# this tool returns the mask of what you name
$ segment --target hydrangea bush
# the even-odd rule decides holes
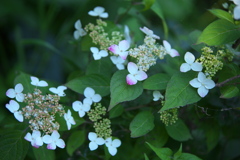
[[[194,160],[205,159],[210,151],[223,147],[225,142],[218,139],[225,136],[222,128],[223,124],[219,124],[217,116],[222,116],[215,113],[238,109],[239,101],[240,78],[239,59],[239,46],[240,28],[239,1],[235,0],[222,4],[226,9],[213,9],[209,11],[219,18],[208,25],[200,34],[194,34],[195,41],[193,46],[196,50],[178,51],[171,42],[161,38],[154,30],[160,30],[147,25],[132,30],[127,25],[115,23],[108,21],[109,14],[103,6],[97,6],[84,15],[94,18],[94,23],[83,24],[79,18],[71,25],[74,30],[72,39],[75,44],[86,46],[89,59],[86,69],[80,76],[74,76],[61,85],[21,72],[15,79],[14,86],[6,91],[6,96],[10,98],[5,107],[19,123],[26,129],[1,132],[1,145],[11,145],[0,149],[0,155],[11,154],[2,159],[23,159],[27,156],[38,159],[40,155],[48,159],[54,159],[55,153],[68,152],[61,158],[70,159],[155,159],[169,160],[173,159]],[[197,115],[214,118],[209,127],[200,132],[198,128],[201,120]],[[158,15],[162,15],[157,2],[145,0],[145,7],[154,11]],[[207,149],[200,150],[207,153],[201,154],[197,146],[192,145],[190,141],[196,141],[205,145]],[[139,30],[144,38],[135,40],[135,30]],[[82,59],[78,59],[78,63],[82,63]],[[201,142],[205,137],[207,142]],[[236,101],[236,105],[230,101]],[[164,18],[160,17],[164,23]]]

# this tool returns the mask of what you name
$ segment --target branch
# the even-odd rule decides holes
[[[220,83],[217,83],[216,85],[217,87],[221,87],[227,83],[235,79],[240,78],[240,75],[236,75],[238,76],[232,77]]]

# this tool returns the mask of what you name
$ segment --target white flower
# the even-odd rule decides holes
[[[13,113],[15,118],[20,122],[23,122],[23,116],[21,111],[18,111],[20,107],[18,103],[14,100],[10,100],[9,102],[10,103],[5,105],[8,110],[12,113]]]
[[[146,27],[141,28],[139,29],[147,35],[155,39],[160,39],[160,37],[154,34],[152,30],[151,30]]]
[[[81,21],[79,20],[77,20],[74,25],[74,26],[76,30],[75,29],[73,36],[74,34],[74,37],[77,41],[79,38],[80,37],[85,36],[87,33],[86,32],[82,27]]]
[[[69,131],[71,129],[71,125],[75,125],[76,124],[72,116],[71,117],[71,112],[68,108],[68,112],[64,114],[64,118],[66,121],[68,129]]]
[[[31,76],[30,79],[31,77],[31,84],[35,86],[44,87],[48,86],[48,83],[47,82],[42,80],[40,82],[39,79],[36,77]]]
[[[54,130],[51,135],[52,136],[48,135],[44,135],[43,138],[42,137],[44,143],[48,144],[47,147],[47,149],[55,150],[57,146],[60,148],[64,148],[65,146],[65,142],[61,139],[60,138],[60,134],[55,130]]]
[[[201,97],[205,97],[208,93],[209,89],[211,89],[215,87],[215,82],[213,80],[206,78],[205,74],[201,72],[199,72],[198,75],[198,77],[194,79],[189,82],[192,87],[197,88],[198,88],[198,93]]]
[[[61,97],[65,96],[66,94],[64,92],[65,89],[66,91],[67,87],[63,86],[58,86],[57,88],[53,87],[49,88],[50,91],[56,94]]]
[[[104,50],[98,51],[100,50],[96,47],[91,47],[90,49],[93,54],[94,60],[98,60],[102,58],[103,57],[107,57],[108,56],[108,52]]]
[[[92,142],[89,143],[89,147],[91,151],[96,150],[98,147],[98,145],[102,145],[106,142],[105,141],[103,138],[97,137],[97,134],[93,132],[89,132],[88,137],[88,139]]]
[[[236,5],[240,5],[240,0],[230,0],[233,1]]]
[[[12,88],[8,89],[6,93],[6,95],[10,98],[17,98],[15,99],[19,102],[23,102],[24,100],[24,94],[22,93],[23,89],[23,85],[20,83],[16,85],[14,89]]]
[[[32,136],[31,133],[27,133],[25,137],[23,138],[26,140],[32,143],[31,144],[31,145],[36,148],[40,148],[38,147],[43,145],[43,141],[41,136],[41,132],[36,130],[33,130]]]
[[[116,139],[112,140],[112,138],[108,138],[105,140],[105,144],[108,148],[109,153],[113,156],[116,155],[117,151],[117,146],[118,148],[121,144],[121,141],[118,139]]]
[[[184,57],[184,58],[186,62],[187,63],[183,63],[180,67],[180,71],[182,72],[186,72],[192,69],[194,71],[202,71],[202,64],[197,62],[193,62],[195,61],[195,58],[193,54],[189,52],[186,52],[185,56]]]
[[[168,54],[172,57],[179,56],[179,54],[177,50],[171,48],[170,42],[169,44],[166,40],[163,40],[163,45],[165,48]]]
[[[92,10],[88,12],[89,15],[94,16],[98,16],[102,18],[108,18],[108,13],[107,12],[103,12],[106,10],[102,7],[98,6],[97,7],[96,6],[92,12]]]
[[[130,74],[129,73],[126,77],[126,80],[128,85],[134,85],[138,82],[136,81],[141,81],[146,79],[148,77],[146,73],[144,71],[140,71],[138,70],[138,66],[134,63],[133,62],[129,62],[127,67]]]
[[[153,94],[153,98],[154,96],[153,101],[158,101],[159,99],[163,99],[165,97],[158,91],[154,91]]]
[[[90,104],[89,104],[85,102],[87,100],[84,100],[83,103],[79,101],[76,101],[72,103],[73,110],[79,113],[79,117],[83,117],[85,114],[87,112],[91,109]]]
[[[124,65],[125,61],[124,59],[123,59],[119,56],[111,56],[110,58],[113,63],[114,64],[115,64],[118,69],[121,70],[125,69]]]
[[[124,27],[124,36],[126,40],[127,40],[129,44],[131,44],[131,40],[132,42],[130,35],[129,27],[126,25]]]
[[[88,87],[84,90],[84,95],[86,98],[84,100],[84,105],[86,103],[90,105],[94,102],[98,102],[101,101],[102,97],[98,94],[95,94],[95,92],[92,88]]]
[[[120,41],[118,45],[114,44],[109,47],[108,49],[116,55],[118,55],[123,59],[125,60],[126,59],[128,55],[128,51],[127,50],[129,49],[130,45],[128,41],[127,40],[124,40]]]
[[[233,11],[234,19],[239,20],[240,18],[240,5],[237,5],[234,9]]]

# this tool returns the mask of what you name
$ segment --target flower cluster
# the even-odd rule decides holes
[[[167,126],[170,124],[171,125],[175,123],[176,123],[176,122],[178,119],[178,108],[173,108],[163,111],[160,112],[160,120]]]

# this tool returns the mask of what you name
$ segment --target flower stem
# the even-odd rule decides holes
[[[225,85],[227,83],[235,79],[240,78],[240,75],[239,75],[232,77],[220,83],[217,83],[216,85],[217,87],[221,87]]]

